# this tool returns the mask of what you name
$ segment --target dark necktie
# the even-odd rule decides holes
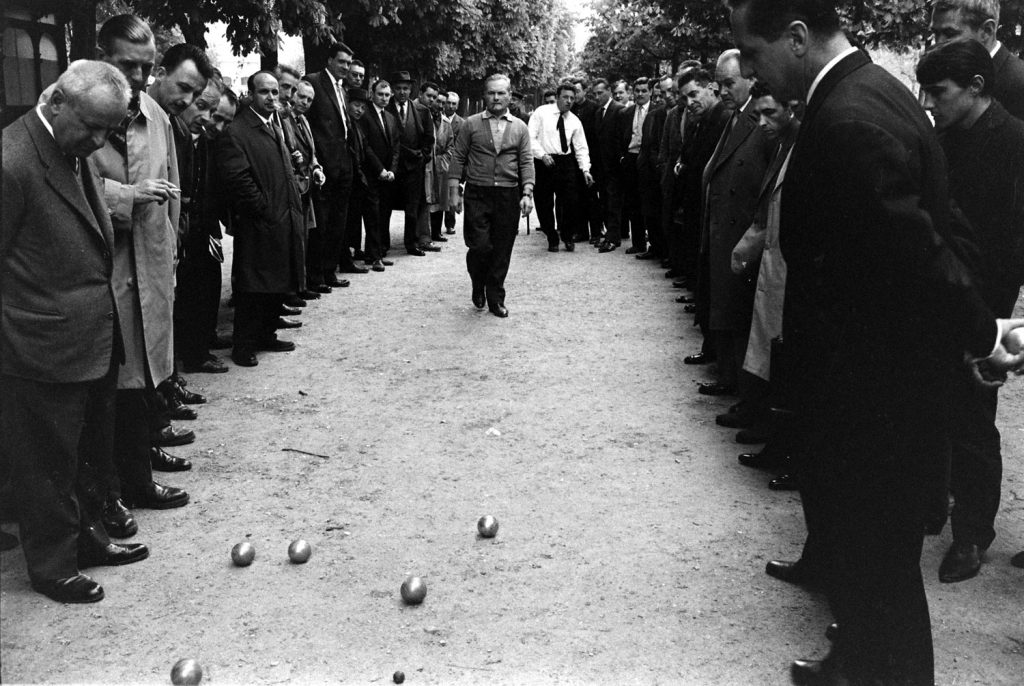
[[[558,129],[561,151],[564,154],[568,152],[568,144],[565,129],[564,118],[562,114],[559,114],[556,128]]]

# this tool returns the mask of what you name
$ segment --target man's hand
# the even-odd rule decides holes
[[[593,186],[595,182],[593,177],[590,171],[586,171],[588,172],[583,172],[584,179],[588,188]]]
[[[323,185],[325,183],[326,179],[324,172],[319,168],[313,170],[312,174],[312,178],[314,182],[318,187]]]
[[[1002,385],[1006,378],[1007,372],[1012,371],[1019,374],[1024,373],[1024,319],[996,319],[999,330],[999,342],[993,354],[986,358],[970,360],[972,373],[977,381],[986,386],[994,387]]]
[[[164,179],[147,179],[134,186],[135,190],[134,205],[140,205],[155,202],[162,204],[173,197],[180,194],[180,189],[175,185]]]
[[[675,176],[679,177],[685,168],[685,165],[681,162],[677,162],[674,166],[673,171]]]
[[[459,185],[458,181],[454,181],[449,184],[449,204],[452,211],[458,214],[462,212],[463,206],[463,199],[462,190]]]
[[[304,157],[300,151],[295,150],[291,153],[293,161],[296,165],[302,165],[304,161]]]
[[[528,217],[532,211],[533,207],[533,198],[530,196],[523,196],[520,201],[520,209],[522,217]]]
[[[546,154],[540,159],[546,167],[552,167],[555,163],[551,155]]]

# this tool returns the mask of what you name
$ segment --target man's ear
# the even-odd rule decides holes
[[[975,95],[980,95],[985,88],[986,84],[984,77],[980,75],[974,75],[971,80],[968,87],[971,92]]]
[[[786,31],[786,35],[789,46],[793,53],[798,57],[803,57],[806,53],[808,49],[810,40],[810,33],[806,24],[800,20],[791,22]]]
[[[990,18],[983,22],[979,30],[979,36],[983,44],[986,45],[996,42],[997,26],[995,18]]]

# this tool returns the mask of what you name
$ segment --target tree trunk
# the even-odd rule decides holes
[[[276,37],[272,45],[267,45],[264,41],[260,41],[260,68],[263,70],[273,70],[277,68],[278,64],[278,47]]]
[[[69,61],[81,59],[96,59],[96,41],[97,37],[96,22],[96,16],[97,0],[84,0],[80,2],[71,4],[72,8],[69,13],[71,33]]]
[[[207,30],[207,24],[190,19],[179,24],[185,42],[205,50],[209,47],[205,37]]]

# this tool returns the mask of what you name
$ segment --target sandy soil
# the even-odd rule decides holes
[[[699,341],[662,271],[618,252],[603,256],[582,245],[575,254],[547,254],[543,236],[520,234],[508,283],[511,317],[503,321],[471,307],[460,234],[441,253],[418,259],[397,254],[395,268],[351,278],[353,286],[309,305],[292,354],[262,354],[258,367],[215,376],[191,375],[189,387],[206,394],[194,444],[171,451],[194,460],[193,471],[162,478],[191,492],[191,505],[169,512],[139,511],[140,540],[152,548],[150,560],[126,567],[91,570],[107,591],[107,600],[92,606],[60,606],[29,590],[20,549],[2,555],[2,682],[166,683],[175,660],[194,656],[206,667],[206,683],[389,683],[395,670],[404,670],[407,684],[787,684],[789,660],[826,654],[824,598],[775,582],[762,572],[767,559],[798,555],[804,533],[798,498],[766,490],[766,475],[737,465],[733,432],[713,423],[730,401],[699,396],[694,386],[709,373],[681,364]],[[950,533],[927,541],[923,561],[933,619],[939,684],[1020,684],[1024,652],[1024,573],[1008,563],[1024,545],[1024,377],[1004,388],[1000,413],[1006,469],[998,534],[980,578],[955,585],[938,584],[936,570]],[[408,574],[423,576],[429,592],[421,607],[403,607],[398,588]],[[255,543],[256,561],[245,569],[232,567],[228,550],[243,539]],[[285,548],[298,536],[313,544],[313,558],[305,565],[289,564]],[[486,512],[501,522],[496,540],[478,539],[474,523]]]

